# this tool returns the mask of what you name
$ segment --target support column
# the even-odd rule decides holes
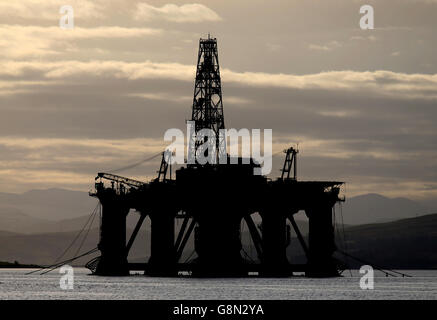
[[[334,260],[332,256],[336,248],[335,244],[333,223],[332,222],[332,207],[328,205],[324,206],[319,206],[306,210],[306,213],[309,218],[309,250],[308,267],[306,275],[312,277],[323,277],[338,276],[337,265],[336,261]]]
[[[121,196],[111,190],[99,196],[102,207],[102,215],[100,235],[100,240],[98,247],[101,252],[101,257],[96,269],[96,274],[110,276],[124,276],[129,274],[126,253],[126,217],[129,211],[129,207],[127,207]]]
[[[174,232],[174,225],[175,213],[162,211],[160,212],[155,212],[150,215],[151,221],[151,255],[147,267],[146,274],[154,276],[177,276],[176,261],[176,256]]]
[[[263,259],[262,274],[264,276],[276,276],[280,277],[292,274],[291,273],[289,263],[286,256],[286,218],[285,216],[269,210],[267,211],[261,212],[262,220]]]

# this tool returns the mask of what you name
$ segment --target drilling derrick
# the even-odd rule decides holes
[[[220,129],[225,129],[217,41],[209,35],[207,39],[200,39],[191,119],[194,123],[194,136],[190,137],[190,156],[196,156],[196,161],[188,162],[195,165],[190,165],[177,171],[176,185],[180,188],[183,198],[191,199],[192,204],[183,207],[195,225],[194,232],[196,258],[193,264],[193,274],[200,276],[213,276],[242,275],[242,269],[244,261],[241,256],[241,245],[240,232],[241,222],[245,214],[246,203],[239,210],[239,205],[230,205],[230,203],[244,203],[249,201],[248,195],[251,182],[261,177],[253,177],[253,164],[243,165],[240,158],[238,165],[230,165],[226,163],[228,158],[226,151],[226,137]],[[199,154],[208,159],[208,163],[198,163],[197,158]],[[209,132],[209,136],[202,134],[206,128]],[[213,154],[207,153],[213,150]]]
[[[192,113],[192,121],[196,121],[194,130],[196,134],[203,129],[211,129],[215,136],[215,141],[214,148],[216,157],[215,159],[217,164],[220,157],[226,157],[226,138],[220,134],[220,130],[225,128],[224,120],[220,73],[218,55],[217,42],[216,38],[212,39],[209,35],[207,39],[200,39],[194,93]],[[200,145],[206,142],[207,138],[202,141],[192,141],[191,144],[193,155],[197,153]]]

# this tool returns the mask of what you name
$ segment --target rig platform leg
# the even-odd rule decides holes
[[[145,271],[145,274],[152,276],[177,276],[176,261],[175,238],[174,236],[175,212],[158,211],[160,212],[150,213],[151,223],[151,255]]]
[[[101,252],[101,257],[95,272],[97,275],[114,276],[125,276],[129,274],[126,252],[126,217],[129,211],[129,207],[124,205],[125,202],[116,193],[109,192],[99,198],[102,205],[102,217],[100,235],[100,241],[98,247]]]
[[[309,255],[306,276],[313,277],[334,277],[339,275],[336,262],[332,256],[336,248],[334,238],[334,229],[332,221],[332,207],[328,205],[324,206],[319,206],[306,210],[306,213],[309,218]]]
[[[277,212],[269,211],[261,212],[262,222],[263,257],[261,272],[261,275],[271,277],[271,276],[280,277],[292,275],[289,263],[286,256],[286,249],[287,245],[286,236],[287,232],[286,223],[286,216]]]

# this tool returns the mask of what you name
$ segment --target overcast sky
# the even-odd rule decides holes
[[[0,0],[0,192],[21,192],[36,188],[60,187],[87,191],[93,184],[96,172],[121,167],[159,152],[165,145],[163,134],[169,128],[184,128],[185,120],[190,118],[198,40],[210,33],[218,39],[226,127],[247,128],[273,129],[274,153],[299,141],[299,179],[347,181],[347,196],[371,192],[426,201],[437,198],[437,0],[408,0],[374,1],[330,0],[269,1],[249,0],[192,1],[78,0]],[[59,27],[59,7],[67,4],[74,7],[75,29],[66,31]],[[365,4],[373,5],[375,14],[375,30],[361,30],[359,8]],[[144,179],[154,176],[159,162],[153,162],[122,173],[128,176]],[[274,175],[278,174],[280,158],[275,161]]]

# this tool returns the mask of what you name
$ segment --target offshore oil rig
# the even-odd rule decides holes
[[[236,164],[198,164],[188,164],[176,170],[175,179],[168,175],[171,152],[163,152],[158,177],[150,182],[144,182],[108,173],[98,173],[94,190],[90,195],[99,199],[102,209],[99,249],[102,255],[90,261],[87,265],[96,275],[123,276],[134,270],[143,270],[147,276],[176,276],[184,272],[196,277],[243,277],[252,274],[271,277],[291,276],[295,272],[305,272],[305,276],[316,277],[338,276],[341,264],[333,257],[335,246],[332,208],[339,201],[344,201],[339,195],[342,182],[332,181],[298,181],[296,175],[296,159],[298,151],[293,148],[287,148],[281,176],[273,180],[261,175],[254,175],[254,168],[260,165],[251,158],[247,162],[240,156]],[[218,137],[219,130],[225,128],[217,40],[209,35],[207,39],[200,39],[191,120],[195,122],[196,132],[206,128],[214,131]],[[127,256],[146,217],[151,219],[150,259],[142,263],[129,263]],[[307,259],[307,264],[294,264],[289,262],[286,253],[290,228],[286,227],[289,219]],[[258,259],[258,263],[249,262],[242,254],[241,226],[243,219],[247,225]],[[309,221],[309,232],[306,240],[300,231],[293,215],[303,209]],[[126,218],[132,208],[140,213],[139,219],[128,241],[126,235]],[[196,258],[189,262],[180,261],[188,241],[193,233]],[[263,221],[257,225],[252,217],[257,212]],[[183,221],[177,233],[175,226],[176,218]],[[221,150],[225,141],[217,139],[217,150]],[[193,148],[200,148],[197,142]]]

